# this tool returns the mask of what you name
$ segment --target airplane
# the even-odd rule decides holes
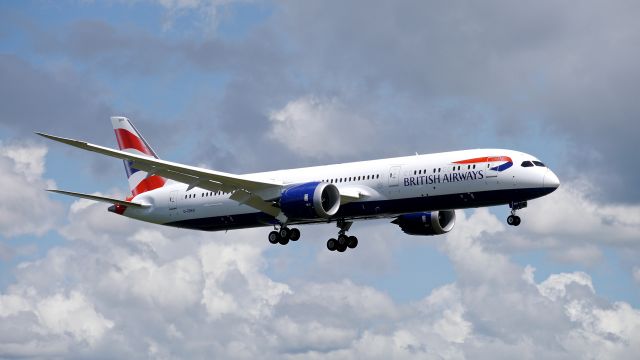
[[[138,220],[181,228],[216,231],[270,226],[275,229],[268,234],[269,243],[285,245],[300,238],[299,228],[289,226],[319,223],[335,223],[339,229],[337,237],[329,239],[326,244],[328,250],[341,252],[358,246],[358,237],[346,235],[355,220],[389,218],[406,233],[412,235],[439,235],[451,231],[455,224],[455,210],[508,204],[512,211],[507,220],[508,225],[517,226],[522,222],[515,212],[527,206],[528,201],[550,194],[560,186],[559,178],[538,159],[523,152],[499,149],[476,149],[400,157],[239,175],[186,165],[161,159],[127,117],[113,116],[111,120],[120,150],[38,132],[43,137],[82,149],[123,160],[131,194],[125,200],[56,189],[48,191],[112,204],[107,211]]]

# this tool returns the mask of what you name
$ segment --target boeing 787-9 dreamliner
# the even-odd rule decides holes
[[[246,174],[234,174],[196,167],[160,159],[127,117],[111,117],[120,151],[81,141],[40,133],[44,137],[76,147],[123,160],[131,193],[125,200],[61,190],[49,191],[112,204],[107,210],[120,215],[148,222],[176,227],[209,231],[230,230],[264,226],[273,227],[267,238],[272,244],[283,244],[300,239],[300,232],[294,225],[318,223],[335,223],[339,229],[337,237],[329,239],[326,244],[328,250],[342,252],[358,245],[358,238],[346,234],[355,220],[389,218],[409,235],[438,235],[451,231],[455,223],[455,210],[509,204],[511,212],[507,219],[508,225],[518,226],[521,220],[515,212],[527,206],[527,201],[547,195],[559,187],[559,178],[534,156],[518,151],[495,149],[476,149],[411,156]]]

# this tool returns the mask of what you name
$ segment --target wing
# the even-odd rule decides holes
[[[257,209],[280,219],[286,219],[279,208],[275,207],[273,201],[281,195],[283,185],[278,183],[252,179],[248,177],[200,168],[117,150],[81,141],[35,132],[39,135],[55,141],[67,144],[82,149],[133,162],[133,167],[148,172],[149,176],[157,175],[189,185],[187,190],[197,187],[212,191],[223,191],[233,193],[232,199]]]
[[[112,198],[100,196],[81,193],[61,190],[48,189],[47,191],[67,195],[87,199],[97,201],[126,206],[131,207],[147,207],[151,205],[144,204],[128,201]]]

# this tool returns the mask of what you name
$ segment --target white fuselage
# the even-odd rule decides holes
[[[334,184],[344,197],[338,213],[330,219],[320,218],[316,220],[291,221],[292,224],[299,223],[326,222],[339,219],[390,217],[412,212],[456,209],[504,204],[528,200],[546,195],[558,187],[559,181],[555,174],[545,166],[522,166],[522,161],[539,161],[534,157],[523,152],[495,149],[477,149],[357,162],[247,174],[243,178],[259,181],[279,182],[286,186],[316,181]],[[166,186],[136,196],[132,201],[152,205],[145,208],[127,208],[123,215],[145,221],[161,224],[206,230],[218,230],[271,225],[276,223],[275,219],[248,206],[231,199],[229,193],[215,192],[170,181]]]

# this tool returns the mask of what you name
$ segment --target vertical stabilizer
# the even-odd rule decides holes
[[[158,158],[158,157],[151,147],[133,125],[126,117],[115,116],[111,118],[112,123],[120,150],[135,154]],[[124,159],[124,164],[131,192],[134,197],[142,193],[159,188],[165,185],[166,181],[163,177],[145,172],[132,167],[132,162]]]

